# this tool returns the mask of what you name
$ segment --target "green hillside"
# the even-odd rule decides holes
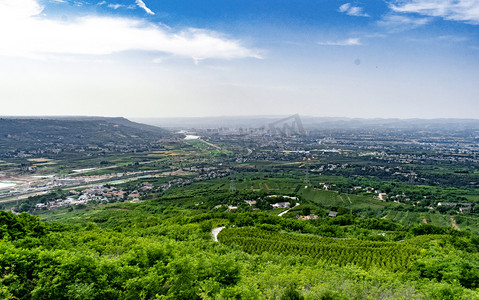
[[[167,131],[157,127],[132,122],[122,118],[98,118],[56,119],[23,119],[0,118],[0,154],[8,156],[21,151],[31,152],[32,151],[48,151],[55,148],[61,151],[77,149],[83,147],[93,147],[113,145],[136,145],[150,143],[162,138],[168,137],[171,134]]]
[[[241,206],[238,210],[213,209],[217,203],[233,203],[241,199],[261,196],[263,192],[208,193],[208,186],[194,184],[188,191],[181,188],[175,189],[163,196],[139,203],[115,203],[41,212],[40,216],[49,222],[40,222],[38,218],[27,214],[16,215],[0,211],[1,230],[0,255],[0,296],[6,299],[286,299],[286,295],[311,299],[479,299],[479,238],[471,233],[427,224],[410,226],[400,224],[393,221],[345,214],[332,219],[322,215],[317,220],[299,220]],[[219,243],[212,240],[211,234],[212,228],[226,226],[218,235]],[[196,186],[198,193],[192,193]]]

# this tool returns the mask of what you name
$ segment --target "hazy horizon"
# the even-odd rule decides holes
[[[253,118],[264,119],[286,118],[297,114],[295,113],[291,114],[282,114],[260,115],[217,115],[195,116],[170,116],[146,117],[142,116],[136,117],[131,117],[120,115],[64,115],[60,114],[56,115],[0,115],[0,118],[7,118],[11,119],[20,118],[50,118],[52,119],[71,118],[124,118],[132,121],[136,120],[157,119],[219,119],[223,118],[226,119],[230,118],[245,119]],[[298,114],[301,118],[310,119],[334,119],[357,120],[399,120],[403,121],[410,120],[421,120],[425,121],[442,120],[448,120],[479,121],[479,117],[475,118],[441,117],[432,117],[428,118],[414,117],[357,117],[335,116],[318,116]]]

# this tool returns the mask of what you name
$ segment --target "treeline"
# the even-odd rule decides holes
[[[0,211],[0,239],[7,241],[12,240],[16,240],[28,237],[39,237],[43,235],[47,230],[45,224],[41,222],[39,218],[26,213],[15,215],[9,212],[4,211]]]
[[[239,248],[211,241],[210,230],[216,226],[246,222],[250,217],[257,226],[278,226],[285,229],[292,224],[301,224],[300,220],[282,218],[265,214],[239,213],[210,213],[185,216],[163,207],[165,213],[147,212],[145,204],[110,204],[96,211],[72,212],[64,218],[63,224],[42,222],[36,217],[25,214],[17,215],[2,212],[2,238],[0,242],[0,299],[287,299],[288,295],[308,299],[362,299],[367,298],[384,299],[450,299],[451,294],[457,299],[473,299],[479,295],[474,289],[477,244],[472,243],[470,235],[449,235],[445,238],[427,234],[428,228],[417,232],[425,235],[399,243],[320,238],[295,232],[286,234],[287,239],[283,238],[283,233],[254,228],[250,229],[282,244],[279,252],[275,252],[278,245],[260,253],[263,242],[250,243],[244,247],[254,247],[250,255]],[[331,256],[331,261],[310,257],[315,252]],[[439,264],[435,264],[434,250],[443,253]],[[402,270],[417,267],[412,272],[396,273],[387,270]],[[415,258],[415,265],[409,266],[403,257]],[[469,281],[469,290],[453,282],[457,279],[465,287]],[[283,254],[305,250],[304,255]],[[390,263],[384,258],[389,253],[392,258]],[[462,254],[467,251],[472,254],[469,258]],[[311,246],[300,249],[303,244]],[[274,239],[279,234],[282,238]],[[445,250],[441,247],[452,247]]]
[[[339,215],[335,218],[331,218],[324,216],[311,220],[302,220],[294,217],[290,218],[280,217],[263,213],[247,213],[232,213],[224,214],[223,218],[228,219],[229,223],[240,227],[249,226],[255,226],[265,230],[278,232],[282,230],[290,232],[308,233],[328,237],[334,237],[339,238],[353,236],[364,239],[381,240],[386,240],[386,237],[373,233],[372,230],[387,232],[394,232],[392,239],[403,239],[409,232],[409,228],[387,219],[367,218],[360,217],[349,214]]]
[[[439,187],[452,187],[462,189],[468,189],[475,188],[478,177],[475,171],[477,167],[475,163],[447,162],[424,161],[426,162],[421,164],[417,163],[412,165],[417,176],[414,180],[412,184],[418,184]],[[324,175],[335,175],[350,178],[361,177],[379,181],[388,181],[400,183],[405,185],[410,183],[410,178],[401,174],[396,174],[396,170],[406,174],[409,170],[400,169],[393,163],[388,162],[386,168],[383,167],[371,166],[371,163],[383,166],[386,164],[384,160],[371,158],[371,161],[366,160],[359,163],[350,163],[347,168],[326,169],[321,173]],[[438,165],[444,169],[439,172],[435,169]]]

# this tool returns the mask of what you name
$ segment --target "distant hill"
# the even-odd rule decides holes
[[[373,129],[377,128],[396,129],[431,129],[462,130],[466,129],[479,130],[479,119],[449,119],[445,118],[441,119],[397,119],[375,118],[371,119],[361,118],[312,117],[300,115],[303,127],[308,130],[321,129]],[[258,128],[267,126],[269,124],[290,116],[282,115],[284,116],[234,116],[212,117],[158,118],[150,118],[136,119],[138,121],[153,125],[169,128],[182,129],[194,129],[217,128],[221,127],[228,128]]]
[[[22,117],[16,118],[4,117],[0,119],[0,155],[9,151],[26,151],[34,149],[43,149],[46,147],[68,148],[89,147],[95,147],[108,145],[113,146],[117,145],[120,147],[148,144],[169,136],[170,132],[159,127],[132,122],[124,118],[88,117],[46,117],[42,118],[30,117]]]

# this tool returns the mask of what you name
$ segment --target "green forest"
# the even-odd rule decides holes
[[[294,217],[280,217],[276,215],[277,210],[253,210],[247,207],[234,210],[207,208],[228,198],[232,201],[246,197],[271,200],[260,193],[244,193],[195,194],[180,188],[174,192],[140,203],[114,203],[43,212],[38,217],[25,213],[17,215],[7,212],[0,212],[0,294],[2,299],[479,299],[479,238],[472,233],[429,224],[405,225],[390,220],[359,216],[345,210],[335,218],[321,216],[314,220],[300,220]],[[218,243],[212,239],[212,228],[225,227],[218,235]]]

